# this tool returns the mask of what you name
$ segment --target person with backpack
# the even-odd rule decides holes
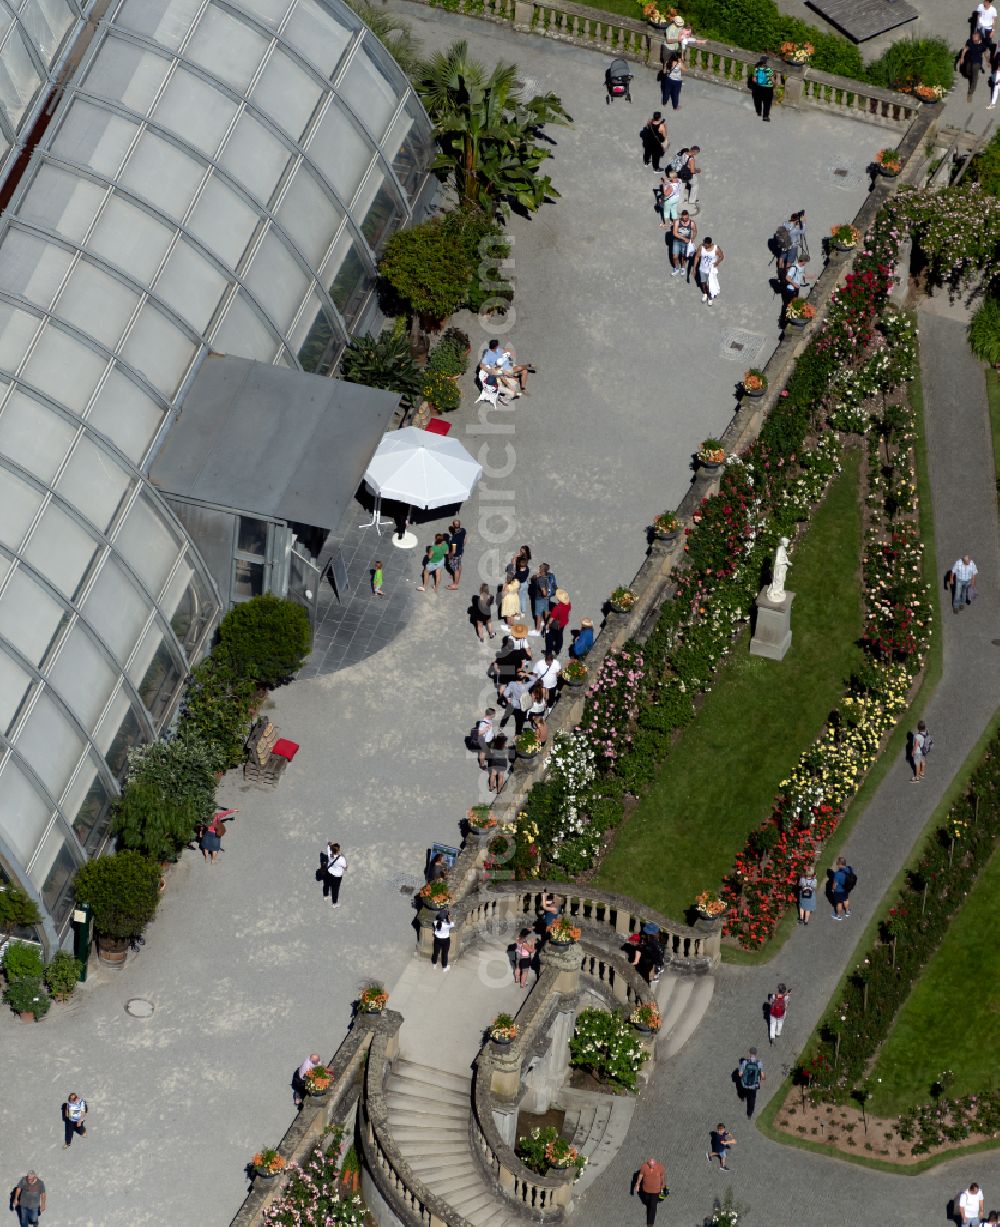
[[[687,209],[683,209],[673,224],[671,236],[670,261],[672,268],[671,276],[689,274],[694,254],[697,228]]]
[[[833,919],[840,921],[850,916],[851,912],[849,908],[849,896],[856,887],[858,880],[857,874],[842,855],[837,860],[835,869],[832,875],[831,890],[831,900],[834,908]]]
[[[933,745],[933,741],[927,729],[926,723],[921,719],[911,739],[911,759],[913,770],[911,782],[918,782],[924,779],[925,773],[926,757]]]
[[[775,80],[774,72],[769,63],[769,57],[765,54],[757,62],[751,71],[750,80],[750,87],[757,116],[762,118],[763,122],[770,122],[770,112],[773,101]]]
[[[750,1047],[746,1056],[740,1059],[738,1066],[738,1076],[741,1095],[746,1103],[747,1119],[751,1119],[755,1110],[757,1094],[765,1078],[763,1064],[759,1059],[756,1047]]]
[[[668,144],[668,135],[667,126],[660,111],[655,111],[642,130],[641,135],[643,146],[643,159],[644,165],[652,165],[654,171],[659,172],[661,161],[666,152]]]
[[[769,1043],[772,1047],[776,1038],[780,1037],[787,1011],[787,1005],[790,992],[784,982],[780,982],[775,993],[770,994],[768,998],[768,1021]]]
[[[804,868],[798,882],[798,898],[799,924],[808,925],[812,914],[816,907],[817,878],[815,872],[815,866],[809,865]]]
[[[348,863],[342,853],[339,843],[331,842],[328,845],[328,858],[326,870],[328,879],[329,891],[333,908],[340,908],[339,897],[343,877],[347,867]]]

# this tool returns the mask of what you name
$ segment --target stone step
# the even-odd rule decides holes
[[[574,1188],[575,1200],[606,1170],[624,1143],[635,1108],[636,1101],[631,1097],[601,1095],[596,1093],[563,1089],[555,1102],[567,1113],[566,1119],[576,1118],[576,1127],[570,1140],[589,1161]]]
[[[436,1087],[414,1079],[399,1077],[393,1072],[388,1080],[387,1089],[388,1094],[397,1094],[447,1105],[453,1105],[469,1111],[471,1098],[471,1082],[462,1090],[445,1087]]]
[[[481,1179],[481,1172],[475,1161],[467,1151],[459,1155],[453,1152],[454,1157],[450,1158],[440,1155],[417,1159],[412,1156],[406,1156],[409,1166],[425,1183],[430,1184],[451,1177],[459,1178],[465,1175],[475,1175]]]
[[[497,1207],[499,1199],[486,1185],[484,1180],[481,1180],[477,1189],[472,1191],[467,1191],[451,1197],[446,1193],[442,1194],[451,1206],[464,1218],[471,1218],[484,1210]]]
[[[460,1176],[446,1176],[434,1182],[433,1190],[435,1195],[443,1199],[456,1210],[465,1202],[486,1196],[492,1198],[493,1194],[487,1187],[484,1178],[479,1172],[474,1170],[471,1174]]]
[[[687,997],[682,1015],[677,1018],[672,1028],[667,1031],[662,1053],[668,1058],[675,1056],[691,1037],[707,1011],[714,992],[714,978],[710,976],[693,977],[691,989]]]
[[[468,1117],[471,1105],[445,1102],[439,1102],[432,1098],[406,1094],[392,1089],[390,1083],[390,1089],[386,1097],[391,1119],[398,1112],[409,1113],[417,1112],[432,1118],[461,1120]]]
[[[392,1066],[392,1077],[426,1084],[435,1089],[444,1088],[456,1090],[471,1096],[471,1072],[468,1076],[423,1065],[401,1057]]]
[[[688,1002],[694,990],[695,977],[673,977],[674,983],[669,995],[669,1000],[665,1010],[661,1009],[662,1023],[658,1038],[669,1036],[683,1015]],[[665,973],[661,980],[661,985],[667,977]]]
[[[459,1153],[465,1156],[466,1150],[459,1150],[458,1144],[451,1136],[436,1138],[433,1131],[425,1128],[421,1132],[420,1137],[399,1144],[400,1151],[411,1165],[419,1163],[426,1164],[451,1162]]]
[[[405,1154],[405,1142],[418,1142],[429,1139],[436,1139],[446,1144],[468,1136],[468,1123],[465,1122],[459,1126],[446,1125],[439,1128],[429,1126],[424,1118],[419,1117],[403,1122],[389,1118],[389,1133]]]
[[[479,1208],[472,1210],[467,1208],[463,1216],[467,1222],[473,1224],[473,1227],[525,1227],[525,1219],[518,1217],[516,1213],[511,1206],[498,1196],[493,1196],[489,1202]]]

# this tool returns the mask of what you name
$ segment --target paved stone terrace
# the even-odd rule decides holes
[[[512,415],[513,435],[477,434],[470,405],[455,416],[456,432],[481,453],[488,474],[461,517],[472,530],[462,593],[413,593],[406,624],[387,646],[340,670],[275,692],[272,716],[303,748],[276,791],[249,789],[236,773],[225,781],[220,799],[241,809],[217,866],[189,853],[174,871],[146,948],[122,974],[96,969],[73,1003],[32,1028],[0,1013],[5,1082],[0,1107],[0,1152],[10,1181],[34,1166],[48,1184],[50,1221],[64,1227],[140,1227],[153,1223],[227,1225],[247,1189],[242,1169],[255,1149],[280,1138],[291,1116],[290,1072],[310,1049],[334,1050],[349,1022],[351,1001],[367,975],[395,983],[412,956],[410,897],[432,840],[455,841],[459,820],[482,782],[462,740],[490,693],[483,674],[489,656],[474,640],[463,615],[474,581],[526,539],[572,593],[575,617],[596,613],[610,588],[634,573],[645,551],[644,527],[656,511],[675,505],[687,487],[689,456],[704,435],[724,427],[744,363],[719,357],[726,329],[745,329],[774,344],[778,305],[767,288],[766,237],[792,208],[808,209],[815,251],[828,225],[852,217],[865,193],[859,173],[880,143],[879,133],[850,120],[780,113],[768,128],[756,122],[745,95],[689,81],[671,143],[699,143],[705,148],[702,225],[727,250],[720,303],[707,311],[692,289],[671,282],[651,206],[652,173],[640,165],[637,134],[657,97],[652,74],[637,75],[634,104],[604,105],[600,56],[417,8],[406,10],[429,48],[467,35],[474,55],[515,59],[532,88],[558,91],[578,123],[557,132],[552,174],[564,198],[531,223],[513,222],[519,295],[513,341],[540,369]],[[702,1212],[711,1189],[697,1165],[705,1121],[686,1114],[707,1097],[717,1067],[724,1106],[727,1068],[750,1034],[738,1019],[752,1019],[764,976],[736,971],[724,976],[710,1018],[644,1112],[634,1149],[665,1142],[681,1207]],[[744,1149],[761,1175],[745,1189],[761,1220],[779,1221],[790,1188],[788,1222],[798,1221],[799,1188],[844,1181],[844,1168],[748,1139]],[[936,709],[937,746],[926,803],[961,756],[959,732],[985,717],[980,678]],[[314,879],[319,848],[328,837],[342,841],[349,861],[340,910],[333,913]],[[58,1106],[72,1088],[91,1101],[90,1136],[63,1152]],[[399,553],[372,535],[371,556],[384,558],[388,595],[415,584],[419,555]],[[948,475],[948,512],[969,517],[992,493],[965,472]],[[789,1054],[826,990],[802,979],[786,1035]],[[985,627],[993,589],[988,583],[973,620],[961,623],[987,670],[996,658]],[[610,1179],[589,1221],[615,1224],[631,1211],[619,1179]],[[866,852],[860,860],[863,908],[874,903],[875,863]],[[123,1009],[133,996],[154,1002],[153,1018],[139,1022]],[[849,942],[850,931],[833,925],[809,933],[819,942]],[[958,525],[940,539],[945,556],[968,540]],[[819,1224],[843,1216],[810,1204],[807,1221]],[[681,1078],[700,1088],[685,1107]],[[971,536],[981,562],[996,551]],[[948,1180],[935,1176],[922,1184],[936,1193]],[[792,980],[798,963],[774,968]]]

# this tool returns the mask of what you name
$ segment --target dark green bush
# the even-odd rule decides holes
[[[53,996],[59,1000],[66,1000],[72,995],[79,980],[80,963],[67,951],[59,951],[45,969],[44,976],[45,984]]]
[[[3,958],[3,970],[9,980],[24,978],[30,978],[41,979],[43,972],[43,961],[41,952],[36,946],[21,942],[11,942],[6,948]]]
[[[170,860],[192,838],[197,824],[210,816],[214,809],[216,781],[213,755],[204,744],[193,739],[177,739],[143,747],[131,753],[125,787],[111,828],[123,847],[136,850],[158,861]]]
[[[996,134],[983,150],[972,159],[968,172],[968,177],[978,184],[986,192],[994,196],[1000,197],[1000,134]]]
[[[15,1014],[31,1013],[37,1021],[49,1011],[51,1002],[40,977],[22,977],[10,981],[4,993],[4,999]]]
[[[409,404],[415,403],[419,396],[421,387],[421,373],[413,358],[407,338],[387,330],[377,337],[363,336],[353,338],[340,361],[340,378],[369,387],[396,392]]]
[[[289,680],[301,666],[309,652],[311,644],[311,628],[306,610],[295,602],[268,593],[237,605],[226,614],[219,627],[219,643],[228,656],[236,672],[264,687],[272,687]]]
[[[236,671],[227,653],[218,649],[194,669],[184,698],[179,727],[179,738],[203,746],[214,772],[222,772],[241,763],[257,690],[255,682]]]
[[[907,88],[917,84],[936,85],[947,89],[952,86],[954,77],[954,52],[943,39],[902,39],[890,45],[880,57],[868,65],[867,71],[870,82],[885,88]]]
[[[470,271],[463,304],[470,311],[477,313],[484,307],[502,307],[513,299],[513,287],[506,275],[505,268],[511,253],[510,244],[500,226],[482,210],[473,206],[466,206],[449,214],[446,219],[446,235],[462,250],[464,262]]]
[[[434,218],[392,235],[379,262],[379,274],[391,291],[388,309],[394,310],[393,296],[398,302],[396,313],[418,316],[426,327],[435,327],[461,307],[467,298],[475,267],[464,244],[455,242],[455,223],[449,221],[450,216]]]
[[[426,367],[426,373],[438,373],[450,377],[459,376],[465,373],[468,363],[468,354],[467,347],[459,345],[454,339],[443,336],[435,345],[430,352]]]
[[[970,346],[975,354],[983,361],[993,366],[1000,364],[1000,300],[993,297],[987,297],[973,315],[968,328],[968,337]]]
[[[92,909],[95,930],[100,937],[122,940],[142,933],[152,920],[159,902],[160,869],[157,863],[135,851],[122,851],[113,855],[99,857],[84,864],[77,873],[75,881],[76,901],[88,903]]]
[[[0,886],[0,934],[7,936],[16,928],[28,928],[41,922],[41,915],[36,904],[24,890],[12,883],[4,882]]]

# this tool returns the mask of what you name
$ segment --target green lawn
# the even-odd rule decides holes
[[[788,774],[837,701],[861,652],[856,644],[862,629],[859,571],[861,529],[858,496],[860,453],[852,451],[794,554],[787,586],[796,594],[792,615],[793,645],[782,663],[749,656],[745,635],[693,723],[682,734],[652,786],[618,836],[596,877],[597,886],[626,893],[674,918],[682,919],[699,891],[718,888],[750,831],[768,814],[780,781]]]
[[[1000,1006],[1000,949],[995,934],[997,894],[1000,889],[1000,853],[995,854],[979,876],[967,900],[951,924],[945,938],[898,1015],[895,1026],[880,1052],[873,1075],[876,1080],[871,1111],[888,1116],[929,1100],[930,1087],[942,1071],[951,1070],[956,1077],[947,1094],[954,1097],[1000,1086],[1000,1028],[996,1027]]]

